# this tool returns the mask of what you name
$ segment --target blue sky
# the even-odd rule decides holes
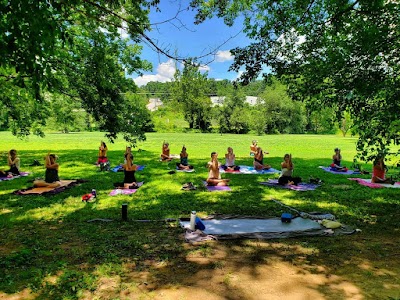
[[[228,72],[229,67],[233,61],[233,57],[230,54],[229,50],[236,47],[249,45],[250,41],[241,31],[243,26],[242,22],[238,22],[232,27],[226,26],[221,19],[214,18],[199,25],[194,25],[194,14],[190,9],[182,11],[174,18],[178,11],[187,8],[190,1],[186,0],[161,0],[160,8],[160,12],[151,11],[150,20],[151,24],[158,24],[153,26],[153,30],[146,33],[161,49],[167,49],[172,55],[176,52],[179,57],[199,57],[207,53],[215,51],[216,55],[202,58],[202,62],[211,62],[201,68],[209,73],[209,78],[235,80],[238,76],[238,72]],[[149,61],[153,64],[153,72],[147,72],[141,77],[134,76],[134,81],[140,86],[145,84],[150,81],[170,81],[174,74],[176,65],[174,61],[163,55],[159,54],[143,43],[144,48],[141,57]],[[176,67],[180,68],[182,67],[179,63]]]

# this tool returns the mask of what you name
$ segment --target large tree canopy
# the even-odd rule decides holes
[[[61,94],[76,102],[91,115],[100,125],[100,129],[108,132],[108,137],[112,140],[121,132],[127,140],[134,142],[136,138],[144,138],[142,127],[135,113],[137,111],[123,94],[129,91],[135,91],[136,87],[132,80],[126,78],[126,74],[139,73],[152,67],[149,63],[140,59],[141,47],[134,43],[145,37],[144,32],[149,29],[148,10],[151,5],[155,5],[160,1],[134,0],[130,1],[50,0],[45,1],[33,0],[0,0],[0,109],[6,111],[13,133],[19,135],[26,135],[33,131],[42,135],[41,128],[47,117],[49,104],[49,94]],[[121,38],[121,30],[126,30],[130,36],[130,40]]]
[[[207,72],[203,74],[200,71],[198,65],[190,60],[188,60],[184,65],[183,71],[177,69],[174,76],[174,80],[171,85],[171,98],[180,106],[184,113],[186,122],[187,121],[191,129],[199,129],[203,131],[209,131],[211,115],[210,110],[211,106],[211,102],[207,94],[208,83],[207,78]]]
[[[387,153],[392,143],[399,145],[400,89],[400,5],[398,0],[287,0],[283,1],[265,0],[193,0],[191,6],[199,11],[195,22],[200,23],[213,16],[223,17],[227,25],[232,24],[239,15],[245,15],[245,33],[255,41],[246,47],[230,50],[235,57],[231,70],[239,71],[243,66],[246,70],[241,77],[241,82],[246,84],[264,72],[266,66],[270,67],[273,73],[287,81],[293,96],[299,99],[309,101],[311,105],[336,107],[338,118],[343,118],[343,113],[347,111],[351,114],[359,134],[358,150],[362,158],[371,159],[379,152]]]

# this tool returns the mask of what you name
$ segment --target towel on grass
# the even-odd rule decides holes
[[[267,170],[256,170],[253,166],[239,165],[240,169],[241,170],[235,171],[225,171],[224,169],[220,168],[220,173],[224,173],[241,174],[273,174],[278,173],[276,174],[282,173],[278,170],[273,168],[271,168]]]
[[[61,180],[60,183],[61,185],[57,187],[33,187],[26,189],[18,190],[12,193],[19,195],[52,195],[57,194],[67,189],[77,185],[81,183],[88,182],[85,180]]]
[[[0,177],[0,181],[6,181],[16,179],[22,177],[24,177],[30,175],[30,173],[28,172],[20,172],[20,175],[18,175],[11,177]]]
[[[251,238],[266,239],[284,238],[302,236],[326,236],[348,234],[356,232],[357,231],[344,225],[340,228],[332,230],[328,230],[316,221],[299,217],[293,218],[290,223],[283,223],[280,218],[267,218],[228,216],[218,216],[218,218],[212,218],[202,219],[202,221],[205,226],[204,234],[220,239]],[[180,226],[190,231],[190,220],[187,218],[183,218],[179,220]]]
[[[195,169],[188,169],[182,170],[177,167],[176,170],[177,172],[181,172],[190,173],[195,172]]]
[[[137,186],[139,186],[135,189],[116,189],[112,190],[109,194],[110,196],[121,195],[127,195],[134,194],[137,190],[138,188],[144,184],[144,182],[137,182]]]
[[[203,181],[204,186],[206,187],[208,191],[212,192],[221,191],[231,191],[231,188],[228,186],[212,186],[208,185],[206,181]]]
[[[214,236],[203,233],[201,230],[194,230],[187,229],[185,233],[185,241],[191,243],[197,243],[212,240],[216,240],[218,239]]]
[[[161,158],[160,157],[159,161],[164,162],[165,162],[169,163],[171,160],[176,159],[180,159],[180,155],[178,154],[172,154],[169,156],[170,160],[164,160]]]
[[[352,170],[343,171],[337,170],[336,171],[330,167],[319,166],[319,168],[320,168],[325,171],[333,174],[351,175],[354,174],[360,174],[360,172],[356,172]]]
[[[371,179],[353,178],[347,178],[350,180],[356,181],[360,184],[364,186],[366,186],[370,188],[385,188],[383,187],[390,188],[400,188],[400,182],[397,182],[393,185],[390,184],[374,183],[371,182]]]
[[[260,182],[260,184],[270,186],[286,189],[288,189],[298,191],[309,191],[314,190],[320,186],[321,185],[316,184],[306,183],[300,183],[296,186],[297,185],[280,185],[278,184],[278,180],[272,179],[271,179],[266,182]]]
[[[123,166],[121,165],[119,165],[111,169],[111,171],[116,172],[122,172],[123,170]],[[146,167],[143,165],[137,165],[137,167],[136,171],[141,171]]]

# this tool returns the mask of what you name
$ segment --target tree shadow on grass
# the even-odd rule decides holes
[[[347,180],[345,176],[326,173],[317,168],[322,161],[296,159],[296,174],[306,179],[310,174],[325,180],[323,186],[311,192],[296,192],[262,186],[258,183],[267,179],[267,175],[247,175],[223,174],[231,179],[232,192],[214,193],[199,190],[191,192],[179,190],[183,182],[192,181],[198,185],[207,177],[206,160],[191,160],[197,172],[169,174],[168,166],[158,161],[158,153],[135,153],[135,163],[146,165],[145,169],[137,174],[138,179],[146,183],[132,196],[108,196],[114,182],[122,181],[123,173],[99,172],[93,164],[97,152],[86,154],[77,151],[60,151],[60,177],[85,179],[89,181],[54,196],[22,196],[1,194],[0,270],[0,295],[22,292],[27,286],[38,299],[77,298],[127,298],[139,295],[154,297],[162,295],[178,298],[195,293],[206,299],[270,299],[301,294],[316,298],[361,298],[395,294],[399,267],[398,257],[392,255],[399,241],[395,228],[399,228],[397,190],[387,189],[371,190]],[[176,222],[154,221],[169,218],[188,217],[192,209],[204,216],[214,213],[265,216],[278,216],[285,210],[270,199],[276,199],[301,211],[325,211],[333,213],[347,224],[362,228],[365,234],[344,237],[302,238],[269,241],[251,240],[221,241],[191,246],[183,241],[183,232]],[[28,180],[43,171],[43,167],[32,167],[33,176],[6,182],[13,187],[30,185]],[[100,197],[94,203],[82,203],[80,197],[95,187]],[[128,203],[128,222],[121,221],[121,203]],[[109,151],[110,161],[118,161],[123,154]],[[274,166],[279,164],[281,158],[271,158],[267,160]],[[251,158],[240,160],[240,164],[251,164]],[[98,221],[86,222],[97,218],[113,220],[109,222]],[[349,186],[344,189],[335,189],[334,185]],[[42,154],[33,152],[32,159]],[[151,220],[142,223],[136,220]],[[386,265],[391,258],[391,266]]]

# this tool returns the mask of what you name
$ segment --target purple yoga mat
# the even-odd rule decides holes
[[[209,186],[207,185],[206,187],[208,191],[214,192],[215,191],[231,191],[231,188],[228,186]]]
[[[144,184],[144,182],[139,182],[137,183],[138,187],[137,189],[116,189],[112,190],[109,194],[110,196],[121,195],[127,195],[134,194],[138,189],[138,188]]]
[[[207,190],[211,192],[220,191],[231,191],[231,188],[228,186],[210,186],[206,184],[208,183],[204,181],[203,183],[207,189]]]
[[[352,170],[342,171],[336,170],[336,171],[334,170],[330,167],[325,167],[321,166],[318,168],[322,168],[321,169],[332,174],[340,174],[345,175],[360,174],[358,173],[360,172],[356,173]]]
[[[278,180],[272,180],[272,179],[266,182],[260,182],[260,184],[270,186],[286,189],[288,189],[298,191],[309,191],[314,190],[320,186],[316,184],[304,183],[300,183],[296,186],[297,185],[285,185],[283,186],[278,184]]]
[[[118,195],[120,194],[125,195],[129,195],[134,193],[138,190],[136,189],[115,189],[111,191],[109,195],[112,196]]]
[[[0,177],[0,181],[5,181],[12,180],[17,178],[24,177],[30,175],[30,173],[28,172],[20,172],[20,175],[11,177],[10,178],[8,177]]]

